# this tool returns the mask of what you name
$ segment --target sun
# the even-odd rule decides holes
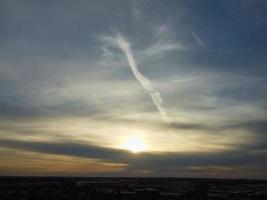
[[[148,149],[148,148],[143,139],[143,138],[136,136],[132,136],[128,138],[127,137],[125,144],[124,142],[123,148],[128,150],[132,152],[133,153],[137,153],[142,152]]]

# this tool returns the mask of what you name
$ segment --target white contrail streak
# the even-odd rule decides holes
[[[206,43],[202,41],[190,28],[190,31],[193,36],[197,42],[200,46],[205,47],[208,45],[204,44]]]
[[[119,47],[125,55],[127,59],[129,65],[135,77],[140,83],[144,88],[147,92],[148,91],[151,96],[153,102],[157,108],[165,122],[170,123],[165,110],[163,107],[163,101],[158,91],[156,91],[151,82],[147,77],[143,76],[140,72],[133,56],[130,46],[128,42],[121,34],[117,34],[117,38],[116,39]]]

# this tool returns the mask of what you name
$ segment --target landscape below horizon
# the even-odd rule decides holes
[[[116,178],[112,177],[106,178],[68,177],[0,177],[0,200],[59,200],[57,199],[67,200],[125,200],[208,200],[267,200],[267,180],[221,179],[200,179],[178,178]]]

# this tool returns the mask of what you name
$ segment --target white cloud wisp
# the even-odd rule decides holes
[[[157,108],[160,113],[161,116],[166,123],[170,123],[170,121],[167,116],[166,112],[163,106],[163,101],[160,94],[153,86],[151,82],[148,78],[141,74],[136,63],[131,50],[129,42],[120,34],[117,34],[117,38],[116,39],[119,47],[125,55],[127,59],[129,65],[135,77],[140,83],[144,88],[147,92],[148,91],[151,97],[153,102]]]

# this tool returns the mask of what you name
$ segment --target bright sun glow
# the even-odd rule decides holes
[[[147,150],[148,147],[147,146],[142,138],[135,136],[133,136],[128,138],[123,146],[123,148],[128,150],[134,153],[137,153]]]

